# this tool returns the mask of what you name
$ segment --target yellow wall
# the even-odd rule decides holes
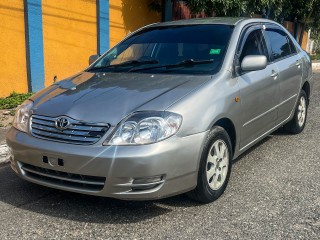
[[[61,80],[74,74],[82,70],[88,66],[88,60],[89,56],[97,53],[97,38],[96,15],[96,0],[43,0],[42,10],[43,12],[43,26],[44,48],[45,85],[45,86],[52,85],[54,76],[57,76],[57,80]]]
[[[23,93],[28,91],[26,68],[25,34],[24,21],[24,9],[22,0],[2,0],[0,3],[0,31],[1,29],[0,38],[0,76],[0,97],[5,97],[14,91],[19,93]]]
[[[141,27],[151,23],[161,21],[161,15],[158,13],[149,10],[148,5],[150,1],[146,0],[110,0],[109,3],[110,8],[109,12],[110,16],[110,47],[114,46],[117,43],[125,37],[128,33],[132,32]]]
[[[96,0],[42,0],[44,51],[45,86],[52,85],[54,76],[57,76],[57,80],[61,80],[74,74],[88,66],[88,59],[90,55],[97,53],[97,31]],[[28,88],[26,60],[26,53],[23,0],[1,0],[0,3],[0,57],[0,98],[8,96],[13,91],[20,93],[27,92]],[[153,12],[148,9],[149,0],[110,0],[109,4],[110,8],[110,48],[124,38],[127,34],[145,25],[155,22],[159,22],[161,18],[160,14]]]

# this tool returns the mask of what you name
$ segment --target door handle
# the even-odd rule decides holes
[[[279,73],[277,71],[273,70],[272,69],[272,74],[270,76],[275,78],[276,77],[277,77]]]

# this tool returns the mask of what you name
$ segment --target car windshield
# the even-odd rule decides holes
[[[150,27],[138,32],[114,47],[103,56],[92,66],[87,71],[125,72],[146,72],[159,73],[164,72],[194,74],[213,74],[219,71],[223,61],[233,29],[233,27],[228,25],[203,24],[203,25],[172,26],[158,27]]]

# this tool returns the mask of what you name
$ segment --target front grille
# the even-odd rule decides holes
[[[20,163],[19,165],[23,171],[25,176],[39,182],[46,183],[58,186],[78,189],[88,191],[101,191],[104,186],[106,178],[102,177],[91,176],[85,175],[75,174],[48,169],[31,165],[30,164]]]
[[[87,145],[95,143],[100,140],[103,135],[107,132],[110,126],[109,124],[91,123],[87,123],[75,120],[71,118],[66,117],[69,122],[67,129],[63,130],[59,130],[56,126],[56,122],[58,118],[46,117],[47,116],[32,115],[31,120],[31,132],[33,136],[45,139],[74,144],[82,144]]]

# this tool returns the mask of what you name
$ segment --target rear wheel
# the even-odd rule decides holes
[[[293,119],[285,125],[284,124],[284,129],[288,132],[293,134],[297,134],[303,131],[304,128],[306,123],[307,113],[308,105],[308,101],[307,96],[304,90],[301,90],[295,111]]]
[[[217,126],[212,129],[208,135],[203,151],[200,162],[197,187],[195,189],[188,193],[189,197],[197,201],[208,203],[214,201],[220,197],[223,193],[228,183],[231,171],[232,147],[230,139],[226,131],[221,127]]]

